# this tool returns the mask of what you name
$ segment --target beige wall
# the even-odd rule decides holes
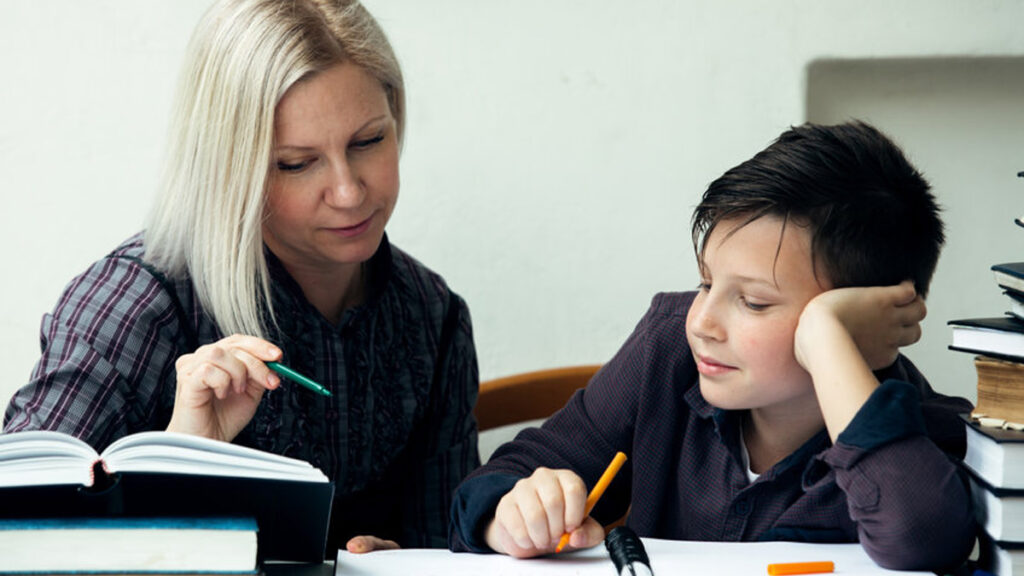
[[[709,180],[760,149],[786,127],[806,119],[809,64],[824,59],[854,60],[1024,56],[1024,4],[1017,0],[789,1],[638,0],[630,3],[589,0],[367,0],[395,43],[409,81],[410,122],[403,160],[403,194],[389,230],[394,241],[443,274],[471,304],[483,377],[567,364],[605,362],[624,340],[656,292],[696,286],[687,228],[690,211]],[[3,87],[0,91],[0,257],[6,265],[0,302],[1,401],[25,381],[38,354],[38,323],[70,277],[139,228],[155,184],[170,95],[185,42],[207,0],[7,0],[0,24]],[[978,100],[999,87],[989,83],[935,109],[919,103],[941,99],[943,89],[923,83],[905,100],[881,98],[892,82],[880,79],[863,87],[853,72],[838,70],[849,91],[867,89],[855,103],[830,94],[828,114],[846,115],[843,106],[880,105],[879,116],[922,162],[947,208],[951,242],[936,278],[926,340],[909,350],[940,390],[974,397],[968,360],[944,350],[947,318],[998,310],[997,302],[978,303],[968,294],[993,291],[983,266],[995,259],[1012,257],[1024,236],[1009,236],[1004,211],[1024,213],[1024,193],[1014,197],[984,147],[1000,148],[1007,158],[1024,158],[999,121],[970,122]],[[955,73],[946,80],[959,90],[973,81]],[[908,113],[918,119],[912,132],[898,121]],[[960,142],[973,142],[969,153],[949,155]],[[1005,109],[1019,111],[1019,98]]]

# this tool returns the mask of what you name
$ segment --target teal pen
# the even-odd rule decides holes
[[[315,392],[328,397],[332,396],[331,392],[323,386],[303,375],[277,362],[266,362],[267,367],[281,375]]]

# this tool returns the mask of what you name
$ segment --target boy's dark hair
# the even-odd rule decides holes
[[[900,148],[881,132],[861,121],[830,126],[806,124],[787,130],[772,144],[747,161],[731,169],[709,185],[692,217],[692,236],[698,259],[703,255],[706,240],[715,227],[725,219],[742,218],[748,223],[767,215],[780,217],[785,222],[809,227],[811,238],[811,256],[816,275],[819,263],[834,287],[892,285],[911,278],[919,294],[925,297],[945,238],[938,206],[926,180],[907,160]]]

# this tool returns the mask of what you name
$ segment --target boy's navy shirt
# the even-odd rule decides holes
[[[631,458],[594,509],[593,516],[605,525],[623,515],[630,505],[627,524],[643,537],[704,541],[786,540],[816,542],[861,542],[875,561],[888,568],[933,569],[960,564],[970,552],[975,534],[969,493],[957,463],[965,448],[965,431],[958,415],[973,408],[967,400],[937,394],[905,356],[877,375],[881,383],[833,446],[825,429],[750,483],[741,457],[740,411],[721,410],[709,405],[700,393],[696,368],[685,334],[686,315],[696,293],[660,293],[625,344],[591,381],[541,427],[524,430],[513,441],[499,448],[487,464],[471,474],[455,492],[449,544],[454,551],[489,552],[482,534],[502,495],[540,466],[575,470],[591,487],[616,451],[623,451]]]

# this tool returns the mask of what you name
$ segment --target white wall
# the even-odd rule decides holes
[[[816,59],[1024,55],[1024,4],[1018,0],[864,0],[860,1],[570,0],[366,0],[392,38],[406,71],[410,99],[410,121],[402,168],[403,194],[389,229],[393,241],[441,272],[471,304],[483,378],[558,365],[606,361],[628,334],[656,291],[687,289],[697,284],[688,236],[689,213],[709,180],[763,147],[787,126],[804,121],[807,66]],[[3,73],[0,91],[0,251],[5,270],[0,290],[0,402],[25,381],[38,354],[38,323],[69,278],[139,228],[154,188],[170,96],[187,38],[208,0],[4,0],[0,34]],[[974,308],[967,302],[960,307],[932,305],[929,329],[938,335],[908,350],[940,390],[974,398],[974,382],[944,373],[946,320]],[[975,289],[969,280],[989,258],[986,243],[951,234],[951,246],[941,263],[934,292]],[[951,210],[946,215],[952,230],[975,229],[992,214]],[[948,162],[970,176],[985,168],[972,155]],[[961,129],[983,147],[989,136],[968,123]],[[941,195],[967,193],[932,178]],[[1024,190],[1010,212],[1024,212]]]

